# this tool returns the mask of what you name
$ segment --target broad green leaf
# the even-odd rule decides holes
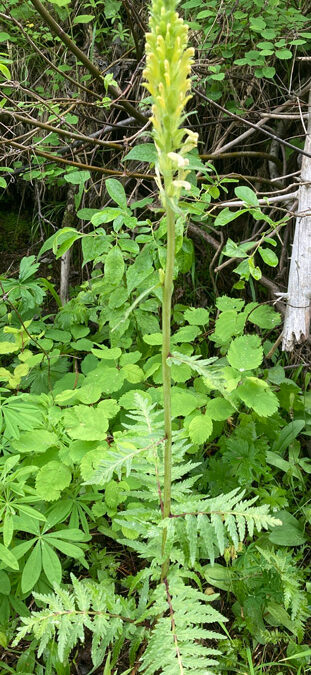
[[[254,377],[248,377],[237,389],[237,395],[248,407],[253,408],[258,415],[264,417],[268,417],[272,415],[277,411],[279,404],[278,399],[274,393],[270,389],[268,384],[262,380]]]
[[[135,396],[137,394],[141,395],[148,403],[151,403],[152,399],[149,393],[145,391],[136,389],[132,389],[124,394],[120,397],[119,402],[120,406],[127,410],[132,410],[134,409],[136,405],[136,401]]]
[[[98,213],[98,209],[87,208],[83,208],[77,211],[77,217],[82,220],[91,221],[92,216]]]
[[[13,441],[12,445],[18,452],[23,453],[28,453],[39,454],[46,452],[47,449],[54,446],[58,446],[58,439],[57,435],[53,432],[48,431],[43,429],[34,429],[31,431],[26,431],[22,432],[18,440]]]
[[[189,325],[182,327],[175,333],[171,336],[171,344],[175,344],[187,342],[191,342],[192,343],[201,332],[200,328],[196,325]]]
[[[190,307],[185,311],[184,316],[185,320],[191,325],[199,326],[202,325],[206,326],[209,322],[209,311],[204,308],[198,308]]]
[[[243,244],[238,244],[232,240],[233,239],[228,238],[225,246],[222,251],[223,255],[230,257],[237,258],[248,258],[248,251],[252,246],[252,242],[247,242]]]
[[[269,535],[269,540],[273,543],[279,546],[299,546],[305,543],[306,538],[298,520],[291,514],[283,510],[274,515],[282,521],[282,525],[275,527]]]
[[[20,350],[20,348],[18,344],[14,342],[0,341],[0,354],[8,354],[13,353]]]
[[[97,211],[91,218],[91,223],[96,227],[102,224],[111,222],[115,219],[122,214],[122,210],[118,207],[106,207],[100,211]]]
[[[232,405],[225,399],[220,397],[215,397],[217,398],[212,399],[207,403],[206,410],[206,414],[212,419],[218,421],[222,421],[227,419],[234,413],[234,409]]]
[[[102,442],[96,449],[92,450],[85,454],[81,461],[80,467],[81,475],[84,481],[90,480],[94,473],[101,463],[101,462],[107,455],[108,447],[107,443]]]
[[[65,181],[71,184],[76,185],[83,185],[89,180],[91,176],[89,171],[84,171],[80,170],[82,171],[72,171],[64,175],[64,177]]]
[[[76,24],[86,24],[91,22],[95,17],[92,15],[84,15],[80,14],[82,15],[78,15],[73,19],[73,23]]]
[[[257,307],[252,311],[250,313],[247,320],[254,324],[263,329],[272,329],[279,325],[281,321],[281,317],[279,313],[275,311],[275,309],[268,305],[262,305]]]
[[[73,234],[68,234],[63,238],[62,243],[59,243],[60,237],[56,238],[53,243],[53,253],[55,254],[56,260],[63,256],[65,252],[71,248],[71,246],[82,236],[77,232]]]
[[[262,73],[263,77],[265,77],[269,79],[271,79],[274,77],[276,73],[276,69],[272,66],[266,66],[262,68]]]
[[[59,498],[61,492],[64,488],[68,487],[71,481],[71,473],[68,467],[60,461],[52,460],[43,466],[39,471],[36,478],[36,492],[44,501],[54,501]]]
[[[281,60],[288,60],[292,58],[292,52],[288,49],[280,49],[275,52],[275,55]]]
[[[119,347],[109,348],[102,344],[100,348],[95,348],[91,349],[92,352],[97,358],[107,360],[114,360],[118,359],[121,355],[122,353],[120,348]]]
[[[0,62],[0,72],[4,77],[5,80],[11,80],[11,74],[9,70],[4,64]]]
[[[145,343],[152,346],[161,345],[162,343],[162,333],[158,332],[160,333],[156,333],[148,335],[143,335],[143,339]]]
[[[89,261],[95,262],[100,259],[102,255],[108,252],[111,246],[107,236],[105,235],[95,233],[91,236],[85,236],[82,240],[83,267]]]
[[[130,160],[136,160],[142,162],[155,163],[157,159],[157,152],[155,147],[153,143],[145,143],[138,145],[134,146],[130,151],[123,159],[123,161]]]
[[[108,426],[108,421],[103,415],[99,404],[96,408],[85,405],[78,405],[74,406],[70,409],[65,410],[63,414],[64,426],[66,431],[71,438],[75,439],[93,441],[105,439]]]
[[[230,567],[226,567],[217,563],[213,565],[206,565],[204,569],[204,575],[207,582],[216,588],[226,591],[232,590],[233,584],[234,574],[234,570]]]
[[[230,296],[223,295],[225,296],[221,296],[216,299],[216,307],[222,312],[230,310],[234,310],[241,311],[243,308],[245,303],[242,299],[229,297]]]
[[[213,424],[211,418],[207,414],[195,416],[191,421],[189,427],[189,434],[191,439],[193,443],[199,444],[203,444],[209,438],[212,433],[213,429]]]
[[[176,386],[172,388],[171,392],[172,412],[172,417],[173,419],[180,416],[182,417],[186,417],[197,408],[204,405],[206,401],[206,397],[197,394],[192,390],[188,389],[184,389]]]
[[[153,274],[152,252],[147,244],[141,252],[137,257],[134,263],[127,268],[126,274],[127,284],[127,288],[129,293],[139,286]]]
[[[137,384],[141,382],[145,379],[145,375],[143,370],[136,364],[126,364],[122,369],[125,379],[129,382],[133,384]]]
[[[263,349],[262,349],[259,337],[255,335],[243,335],[245,336],[240,336],[233,340],[229,348],[227,356],[230,365],[240,372],[256,369],[261,364],[263,357]]]
[[[115,287],[119,285],[123,277],[125,267],[122,252],[118,246],[114,246],[109,252],[105,260],[104,274],[104,278],[105,286],[111,287]]]
[[[250,26],[252,30],[256,31],[260,31],[260,32],[266,28],[266,23],[262,17],[258,16],[256,17],[250,17]]]
[[[100,386],[90,382],[85,384],[80,388],[71,392],[75,394],[77,400],[81,402],[82,404],[91,405],[98,402],[101,397],[102,390]]]
[[[24,256],[20,262],[19,277],[21,281],[25,281],[34,275],[37,271],[39,267],[39,263],[35,263],[35,256]]]
[[[259,247],[258,251],[259,251],[261,257],[266,264],[272,267],[276,267],[278,264],[278,258],[276,254],[272,250],[267,248]]]
[[[247,209],[238,210],[236,211],[232,211],[227,207],[221,211],[217,216],[214,222],[214,227],[220,226],[224,226],[228,224],[230,222],[234,220],[244,213],[245,213]]]
[[[107,179],[105,185],[108,193],[111,198],[123,209],[127,209],[127,200],[124,188],[121,182],[115,179],[111,178],[112,179]]]
[[[42,562],[40,542],[37,542],[35,546],[27,560],[23,569],[21,580],[22,593],[29,593],[37,582],[40,576],[42,568]]]
[[[234,189],[235,194],[238,198],[239,199],[243,201],[248,205],[253,206],[258,206],[259,202],[256,194],[253,190],[246,186],[239,186]]]
[[[216,341],[224,344],[228,342],[238,332],[237,327],[238,314],[236,310],[232,309],[227,311],[222,312],[216,321],[215,326],[215,330],[212,336]]]
[[[86,380],[86,384],[93,383],[101,387],[101,391],[106,394],[109,395],[117,391],[122,387],[124,380],[124,375],[121,368],[120,370],[116,367],[109,366],[102,362],[100,365],[91,371],[87,376]]]
[[[5,189],[6,187],[7,189],[7,184],[6,180],[2,177],[0,177],[0,187]]]

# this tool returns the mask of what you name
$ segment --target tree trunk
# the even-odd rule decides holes
[[[301,170],[301,182],[298,195],[298,213],[293,244],[288,283],[287,302],[283,333],[282,350],[287,351],[292,351],[295,345],[303,342],[309,339],[310,335],[311,303],[311,159],[303,155]],[[308,119],[308,125],[304,149],[307,153],[311,153],[311,88],[309,94]]]

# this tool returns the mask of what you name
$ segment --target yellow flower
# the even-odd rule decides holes
[[[191,66],[194,53],[193,49],[188,47],[188,27],[175,11],[179,0],[153,0],[150,18],[150,31],[146,36],[146,67],[143,74],[146,81],[145,86],[153,98],[152,112],[153,136],[158,155],[157,170],[157,185],[161,184],[160,175],[164,178],[164,189],[170,198],[178,199],[182,187],[189,189],[190,185],[185,179],[188,173],[187,166],[184,155],[197,145],[197,135],[181,126],[185,118],[185,107],[191,97],[190,92],[191,83],[190,78]],[[165,194],[161,185],[161,197],[163,202]]]

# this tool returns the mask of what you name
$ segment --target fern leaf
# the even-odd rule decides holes
[[[186,516],[186,528],[189,546],[189,550],[190,560],[192,567],[194,564],[196,559],[197,543],[197,518],[190,514]]]
[[[198,529],[200,534],[201,540],[203,546],[203,550],[205,549],[207,556],[213,566],[215,559],[214,536],[213,529],[209,521],[208,517],[204,514],[198,514]]]
[[[169,364],[174,364],[179,365],[183,364],[187,365],[195,372],[204,377],[208,375],[209,372],[208,367],[213,363],[218,360],[217,357],[212,357],[208,359],[201,359],[199,355],[187,355],[177,352],[173,352],[171,356],[167,360]]]
[[[177,569],[173,569],[170,574],[169,579],[159,586],[154,593],[154,604],[150,610],[154,617],[162,615],[160,619],[156,621],[147,647],[142,659],[142,674],[151,675],[160,672],[164,675],[185,675],[189,673],[200,675],[212,674],[210,668],[218,665],[217,656],[221,653],[216,649],[206,647],[206,641],[224,639],[224,635],[215,631],[206,629],[206,624],[223,622],[225,618],[216,610],[212,606],[205,595],[195,588],[186,585]],[[162,616],[166,611],[168,616]]]

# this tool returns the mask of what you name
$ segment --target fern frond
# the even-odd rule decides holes
[[[58,645],[58,655],[61,662],[68,658],[71,650],[80,642],[84,642],[84,632],[86,628],[92,633],[92,656],[94,665],[99,665],[108,646],[117,640],[130,634],[136,619],[136,609],[133,598],[128,599],[115,595],[113,591],[113,584],[108,583],[106,587],[103,583],[97,584],[92,581],[79,581],[72,575],[72,592],[67,591],[55,585],[53,594],[46,595],[33,593],[35,598],[45,605],[44,609],[32,612],[31,617],[20,617],[23,624],[18,630],[18,634],[13,644],[16,646],[28,633],[32,633],[39,643],[38,656],[42,655],[51,639],[57,639]]]
[[[217,666],[217,657],[221,652],[214,648],[205,646],[205,641],[225,639],[224,635],[214,630],[214,627],[210,630],[205,627],[209,624],[217,624],[227,620],[210,604],[217,596],[206,596],[197,589],[185,584],[180,572],[176,568],[171,571],[168,580],[158,586],[154,593],[154,603],[150,611],[155,618],[161,616],[155,623],[148,645],[142,659],[142,672],[146,675],[153,675],[160,672],[164,675],[185,675],[189,673],[196,675],[213,675],[209,667]]]
[[[127,417],[135,423],[133,424],[122,424],[126,430],[121,436],[115,438],[115,442],[107,451],[105,456],[100,462],[93,474],[84,484],[89,484],[104,485],[109,482],[115,473],[120,480],[123,472],[127,476],[131,473],[133,462],[143,456],[154,465],[154,455],[156,448],[164,442],[163,433],[163,411],[155,411],[155,404],[151,404],[143,397],[135,393],[135,399],[136,407],[128,413]]]
[[[257,498],[242,501],[244,492],[236,489],[226,495],[221,495],[212,499],[190,499],[186,502],[174,505],[174,512],[170,519],[176,521],[174,537],[182,545],[187,544],[190,563],[194,565],[194,554],[197,544],[196,540],[198,537],[198,543],[208,555],[213,563],[216,553],[223,555],[228,539],[237,549],[240,542],[244,539],[247,531],[252,538],[255,528],[257,532],[282,524],[279,520],[269,514],[267,505],[255,507],[253,505]]]
[[[173,352],[167,360],[169,364],[173,364],[178,365],[184,364],[188,366],[195,372],[204,377],[206,377],[209,373],[208,369],[211,364],[218,360],[217,357],[212,357],[208,359],[203,359],[198,355],[188,355],[177,352]]]
[[[309,614],[305,592],[303,591],[302,586],[304,580],[303,575],[293,559],[291,553],[279,550],[277,551],[267,550],[256,547],[263,559],[263,563],[264,569],[269,571],[274,577],[278,575],[280,580],[284,601],[284,606],[286,610],[290,611],[292,621],[296,623],[297,632],[303,632],[303,625]]]

